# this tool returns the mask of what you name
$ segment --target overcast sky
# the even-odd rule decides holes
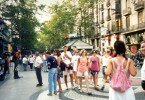
[[[39,14],[36,14],[36,16],[39,22],[42,23],[50,19],[51,17],[50,13],[46,10],[48,9],[44,9],[48,12],[47,13],[45,12],[39,11]],[[48,6],[49,6],[56,2],[61,1],[62,0],[37,0],[37,4],[44,4]]]

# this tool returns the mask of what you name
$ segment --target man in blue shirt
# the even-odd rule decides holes
[[[48,70],[48,75],[49,89],[48,88],[49,92],[48,95],[51,96],[52,96],[53,92],[56,96],[57,94],[57,83],[56,85],[57,79],[57,68],[58,64],[57,59],[53,56],[52,56],[50,52],[46,52],[46,58],[47,64],[49,71]]]

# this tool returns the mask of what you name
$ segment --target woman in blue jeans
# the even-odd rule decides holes
[[[48,70],[48,75],[49,89],[48,87],[49,92],[48,95],[51,96],[52,96],[53,92],[56,96],[57,94],[57,68],[58,64],[57,59],[53,56],[51,56],[50,52],[46,52],[47,63],[49,71]]]

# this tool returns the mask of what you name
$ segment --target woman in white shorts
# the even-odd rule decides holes
[[[72,57],[71,64],[72,62],[73,70],[73,79],[74,79],[76,84],[78,84],[77,73],[77,64],[79,57],[80,57],[77,49],[74,49],[74,55]]]
[[[81,55],[79,59],[78,60],[78,66],[77,71],[78,69],[77,75],[79,80],[80,88],[80,93],[82,93],[82,78],[84,75],[86,82],[85,81],[87,89],[87,93],[88,95],[92,95],[92,94],[89,89],[89,81],[88,68],[88,62],[87,53],[84,49],[81,53]]]

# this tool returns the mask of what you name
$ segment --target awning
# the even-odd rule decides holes
[[[93,46],[89,44],[84,42],[85,41],[78,40],[74,40],[69,42],[64,46],[70,46],[72,49],[75,45],[77,48],[78,49],[93,49]]]

